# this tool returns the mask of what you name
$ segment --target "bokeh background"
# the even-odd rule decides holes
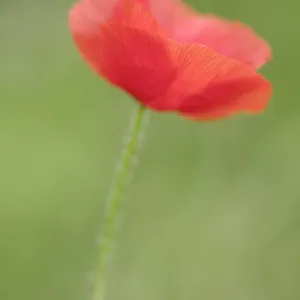
[[[271,0],[194,0],[193,5],[203,12],[212,12],[248,23],[269,40],[274,50],[274,60],[263,69],[263,73],[274,83],[275,94],[268,110],[264,115],[253,117],[242,116],[216,123],[193,123],[175,116],[150,113],[150,121],[137,168],[125,201],[115,254],[109,280],[107,300],[185,300],[190,299],[221,300],[300,300],[300,112],[299,69],[300,37],[299,16],[300,2],[296,0],[275,1]],[[0,200],[0,300],[89,300],[94,265],[97,253],[97,239],[101,224],[105,200],[114,174],[115,164],[120,152],[124,131],[135,104],[128,96],[96,77],[82,61],[73,46],[67,27],[67,11],[73,0],[0,0],[0,7]]]

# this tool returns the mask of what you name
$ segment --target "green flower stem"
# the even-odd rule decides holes
[[[93,300],[104,300],[104,296],[108,264],[115,238],[118,219],[120,212],[120,206],[124,193],[128,178],[132,165],[133,158],[142,132],[143,118],[145,114],[146,107],[140,106],[135,114],[132,127],[125,145],[119,168],[116,175],[116,180],[113,185],[111,194],[107,201],[107,208],[104,223],[104,230],[101,239],[101,243],[99,255],[98,265],[96,269],[95,287]]]

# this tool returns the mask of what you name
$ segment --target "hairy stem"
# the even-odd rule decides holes
[[[142,132],[143,118],[145,114],[145,107],[139,106],[138,110],[135,113],[133,123],[128,137],[125,144],[118,170],[116,176],[116,180],[112,187],[111,194],[107,201],[107,205],[104,223],[104,230],[101,237],[101,243],[97,268],[96,269],[96,276],[93,300],[104,300],[105,288],[108,264],[115,238],[118,219],[120,212],[120,207],[121,201],[124,195],[125,188],[128,180],[128,176],[131,170],[134,155]]]

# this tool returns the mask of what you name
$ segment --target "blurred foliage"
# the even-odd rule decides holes
[[[300,276],[300,141],[299,62],[298,55],[300,51],[298,15],[300,4],[298,0],[275,1],[267,0],[203,0],[192,3],[203,12],[212,12],[248,23],[269,40],[274,50],[274,61],[263,69],[263,73],[274,83],[275,95],[266,114],[255,117],[242,116],[216,123],[193,123],[175,116],[151,113],[147,135],[136,172],[123,207],[124,211],[111,273],[107,299],[180,300],[185,299],[226,300],[300,300],[299,280]],[[71,0],[37,1],[1,0],[0,5],[0,106],[0,162],[1,166],[0,213],[0,300],[89,300],[97,247],[97,237],[101,224],[105,199],[113,174],[113,169],[119,154],[124,130],[134,103],[129,97],[96,77],[82,61],[72,44],[68,30],[66,16]]]

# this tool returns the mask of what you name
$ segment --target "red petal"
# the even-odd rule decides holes
[[[215,78],[221,77],[226,79],[225,74],[239,74],[244,69],[249,70],[249,68],[241,64],[218,54],[208,47],[193,44],[191,45],[183,45],[173,42],[171,45],[174,62],[176,63],[178,70],[177,77],[165,94],[162,95],[153,101],[145,104],[150,107],[159,110],[170,111],[179,109],[185,101],[196,95],[198,95],[214,82]],[[253,70],[252,73],[256,73]]]
[[[202,44],[212,48],[217,52],[228,57],[256,68],[258,68],[265,64],[271,57],[271,50],[267,42],[261,38],[249,27],[241,23],[228,21],[212,16],[201,16],[197,17],[192,17],[176,27],[173,34],[174,38],[182,42],[193,42]]]
[[[151,0],[153,12],[158,21],[176,41],[187,43],[195,43],[205,45],[213,49],[218,53],[256,68],[260,67],[271,59],[271,50],[267,42],[256,34],[251,28],[239,22],[233,22],[210,15],[201,15],[187,5],[176,0]]]
[[[168,31],[170,35],[172,35],[174,27],[180,23],[193,15],[196,15],[195,11],[187,5],[182,3],[178,0],[146,0],[149,1],[149,5],[153,14],[159,23],[161,25]]]
[[[84,5],[92,0],[85,0],[72,9],[70,13],[70,25],[74,39],[81,53],[93,68],[97,72],[105,77],[114,84],[125,90],[142,102],[149,101],[161,94],[163,94],[175,77],[176,71],[169,56],[170,56],[169,50],[166,45],[166,40],[161,34],[160,28],[150,13],[146,9],[144,5],[134,0],[121,0],[118,7],[118,21],[101,24],[101,19],[98,24],[95,18],[91,19],[87,9]]]
[[[69,12],[69,22],[72,32],[83,32],[88,33],[92,30],[97,30],[99,25],[104,23],[110,18],[113,13],[115,8],[120,1],[121,0],[80,0],[73,6]]]
[[[190,118],[202,120],[216,119],[230,116],[237,113],[257,113],[261,112],[266,108],[272,93],[272,89],[271,84],[260,75],[255,73],[251,69],[241,66],[235,73],[233,68],[230,72],[225,71],[219,74],[211,83],[207,88],[197,95],[194,95],[184,101],[180,108],[180,112],[184,115]]]

